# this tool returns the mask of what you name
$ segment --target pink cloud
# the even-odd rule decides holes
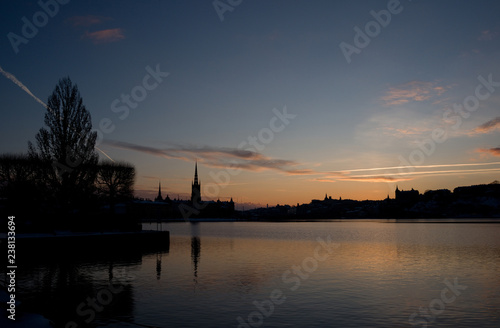
[[[500,129],[500,117],[497,117],[493,119],[489,121],[488,121],[474,129],[473,134],[484,134],[489,133],[493,131],[498,130]]]
[[[498,32],[496,32],[489,30],[483,30],[485,31],[481,31],[481,33],[479,37],[478,38],[479,41],[490,41],[494,39],[498,34]]]
[[[420,136],[426,133],[428,133],[432,130],[430,127],[422,126],[409,127],[399,128],[392,127],[386,126],[388,127],[382,127],[381,129],[383,134],[390,136],[401,138],[409,136]]]
[[[411,101],[425,101],[437,96],[440,96],[451,87],[436,85],[436,82],[413,81],[402,85],[398,87],[390,87],[385,96],[381,97],[381,100],[385,102],[385,105],[389,106],[406,104]]]
[[[477,151],[477,152],[500,157],[500,147],[494,147],[496,148],[485,149],[483,148],[475,150]]]
[[[88,31],[83,37],[86,38],[91,39],[95,44],[106,43],[115,42],[124,39],[125,37],[121,28],[117,28],[113,29],[108,29],[89,33]]]

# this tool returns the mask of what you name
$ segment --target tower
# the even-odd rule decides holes
[[[161,193],[161,181],[159,181],[159,188],[157,197],[155,199],[156,202],[162,202],[163,200]]]
[[[195,169],[194,180],[192,184],[191,203],[195,206],[201,204],[201,185],[199,182],[198,178],[197,165],[197,161],[195,164]]]

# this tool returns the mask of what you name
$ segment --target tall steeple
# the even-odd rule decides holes
[[[161,181],[159,181],[159,188],[157,197],[155,199],[156,202],[162,202],[163,200],[161,193]]]
[[[195,173],[193,182],[192,186],[191,201],[192,205],[196,208],[198,208],[201,203],[201,184],[199,183],[197,167],[197,162],[196,160],[195,167]]]
[[[194,180],[194,184],[198,184],[198,179],[197,164],[197,160],[195,163],[195,171]]]

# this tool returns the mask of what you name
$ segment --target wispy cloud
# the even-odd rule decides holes
[[[386,106],[402,105],[410,102],[411,101],[425,101],[435,97],[440,96],[451,87],[445,86],[441,86],[436,82],[413,81],[399,86],[394,87],[390,87],[386,94],[380,98]]]
[[[313,170],[297,168],[301,164],[291,160],[277,159],[269,157],[257,152],[253,151],[234,148],[205,146],[199,147],[188,145],[175,145],[164,148],[157,148],[118,141],[106,140],[105,144],[113,147],[141,152],[147,154],[166,158],[183,160],[188,161],[200,160],[206,165],[212,167],[230,169],[239,169],[251,171],[276,170],[289,175],[299,175],[316,174]]]
[[[70,24],[75,27],[87,27],[104,23],[104,22],[112,20],[112,18],[108,17],[92,15],[87,15],[85,16],[74,16],[67,19],[66,22]]]
[[[490,41],[494,39],[499,33],[494,31],[488,30],[482,30],[478,38],[479,41]]]
[[[281,37],[281,33],[277,30],[274,30],[273,32],[267,35],[267,40],[271,41],[275,41],[279,39]]]
[[[477,149],[476,152],[482,153],[486,154],[486,158],[488,154],[489,155],[496,156],[500,157],[500,147],[496,147],[494,148],[485,149],[483,148]]]
[[[399,147],[411,147],[416,140],[428,137],[431,133],[439,124],[439,119],[436,119],[436,115],[431,115],[406,108],[391,107],[382,111],[376,112],[356,126],[356,139],[368,148],[377,150],[384,149],[396,149]]]
[[[491,148],[490,151],[493,155],[498,156],[500,156],[500,147],[495,147],[497,148]]]
[[[200,147],[189,145],[173,145],[163,148],[158,148],[143,146],[121,141],[105,140],[104,144],[112,147],[130,150],[161,157],[189,161],[199,160],[205,165],[213,168],[238,169],[253,172],[272,170],[288,175],[316,176],[309,181],[326,182],[351,181],[356,182],[370,182],[374,183],[408,181],[413,180],[418,177],[460,174],[479,174],[500,171],[500,162],[442,164],[415,166],[400,166],[364,168],[336,171],[318,171],[314,169],[304,168],[304,164],[291,160],[279,159],[266,156],[258,152],[234,148],[206,146]],[[500,148],[494,148],[489,151],[500,156]]]
[[[108,29],[94,32],[86,32],[82,38],[86,38],[90,39],[96,44],[115,42],[121,40],[125,38],[124,31],[120,28],[116,28],[112,29]]]
[[[382,176],[363,177],[359,176],[348,176],[344,177],[330,177],[318,178],[314,181],[327,182],[347,181],[360,182],[372,182],[376,183],[383,182],[389,183],[393,182],[408,181],[413,180],[413,178],[405,177]]]
[[[472,134],[484,134],[489,133],[496,130],[500,130],[500,117],[497,117],[493,119],[482,124],[475,129],[474,130]]]
[[[369,168],[357,169],[345,170],[334,172],[339,173],[345,174],[345,173],[373,171],[392,170],[409,169],[407,168],[418,169],[440,168],[459,167],[466,167],[483,166],[500,165],[500,162],[486,162],[482,163],[466,163],[444,164],[421,165],[419,166],[397,166],[387,167]]]
[[[325,176],[314,179],[317,181],[328,182],[347,181],[370,182],[388,182],[411,181],[418,177],[465,174],[481,174],[495,172],[500,172],[500,162],[487,162],[483,163],[467,163],[445,164],[414,166],[403,166],[383,167],[346,170],[326,173]],[[497,148],[498,156],[500,156],[500,148]],[[368,174],[361,174],[364,172]]]

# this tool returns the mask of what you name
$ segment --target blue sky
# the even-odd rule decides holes
[[[194,161],[198,159],[203,198],[233,198],[241,204],[303,203],[328,194],[336,198],[381,199],[393,194],[396,185],[403,189],[436,189],[491,182],[500,178],[499,152],[500,102],[500,68],[498,63],[500,44],[499,4],[495,1],[233,1],[46,1],[50,16],[37,1],[3,2],[0,6],[0,68],[11,74],[44,103],[60,78],[68,76],[77,84],[97,131],[103,120],[113,125],[115,130],[105,133],[98,147],[112,159],[128,161],[137,168],[136,195],[154,197],[160,179],[164,194],[188,198],[194,167]],[[11,153],[24,152],[43,123],[44,107],[5,75],[0,77],[0,151]],[[346,59],[340,44],[355,46],[355,26],[368,35],[369,43]],[[36,35],[23,36],[25,21],[39,23]],[[275,118],[277,112],[294,116],[286,122]],[[239,145],[255,136],[260,146]],[[372,11],[386,19],[385,27],[375,21]],[[13,33],[26,42],[13,46]],[[134,96],[129,106],[121,99],[134,92]],[[466,100],[469,109],[457,110]],[[487,89],[482,81],[493,81]],[[410,164],[410,169],[393,168]],[[156,70],[156,77],[146,77]]]

